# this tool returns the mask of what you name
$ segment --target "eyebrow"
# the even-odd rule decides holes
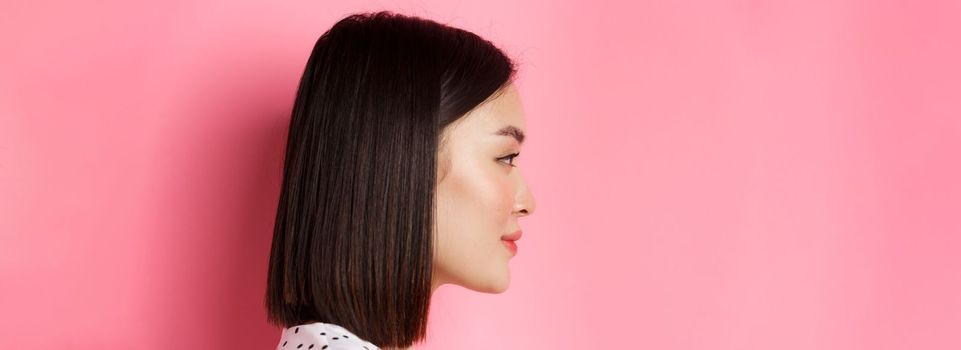
[[[514,138],[519,144],[523,144],[525,137],[524,132],[518,128],[512,125],[509,125],[502,128],[493,134],[498,135],[509,136]]]

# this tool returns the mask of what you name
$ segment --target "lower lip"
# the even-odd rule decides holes
[[[507,248],[511,251],[513,255],[516,255],[517,253],[517,248],[518,250],[516,243],[513,241],[502,240],[502,241]]]

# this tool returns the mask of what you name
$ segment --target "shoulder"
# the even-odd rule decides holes
[[[358,337],[348,330],[338,325],[330,323],[315,322],[284,328],[281,332],[281,337],[276,349],[281,350],[380,350],[380,348]]]

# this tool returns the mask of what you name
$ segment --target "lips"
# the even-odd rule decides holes
[[[522,230],[518,230],[510,234],[502,236],[501,240],[508,241],[516,241],[520,239],[522,235]]]
[[[508,249],[512,254],[512,255],[516,255],[518,249],[516,243],[513,241],[506,240],[502,240],[502,242]]]
[[[522,234],[522,230],[518,230],[510,234],[501,237],[502,242],[514,256],[517,254],[517,246],[515,242],[521,238]]]

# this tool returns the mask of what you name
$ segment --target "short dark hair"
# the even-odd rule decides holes
[[[270,323],[285,327],[314,322],[336,323],[379,347],[406,347],[425,338],[431,294],[435,193],[441,132],[445,127],[479,105],[499,95],[516,78],[516,63],[489,41],[473,33],[426,19],[382,11],[349,15],[336,23],[316,41],[300,80],[290,120],[281,188],[269,260],[265,305]]]

